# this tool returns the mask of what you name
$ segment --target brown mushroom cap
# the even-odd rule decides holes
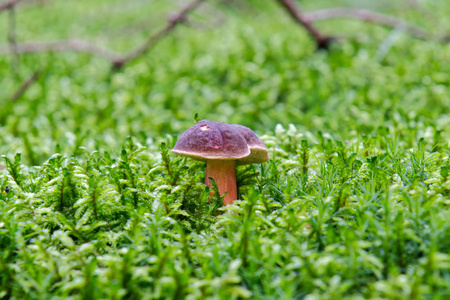
[[[241,165],[264,162],[269,160],[268,151],[263,141],[249,128],[241,125],[221,123],[216,121],[202,120],[195,125],[187,129],[179,138],[172,151],[177,154],[187,156],[197,160],[204,161],[211,159],[232,160],[236,160],[236,165]]]

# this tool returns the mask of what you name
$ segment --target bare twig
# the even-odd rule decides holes
[[[175,29],[177,25],[187,22],[187,15],[201,5],[206,0],[193,0],[180,11],[168,19],[167,25],[148,38],[143,44],[126,53],[122,54],[79,39],[74,39],[50,42],[30,42],[17,44],[15,41],[15,36],[11,35],[9,39],[10,44],[15,45],[13,50],[10,45],[0,45],[0,55],[7,54],[12,52],[16,54],[40,52],[63,52],[70,51],[81,52],[104,58],[110,61],[114,69],[119,69],[129,62],[146,53],[163,38]],[[426,30],[394,17],[362,9],[330,8],[306,13],[302,13],[295,1],[291,0],[277,0],[286,10],[290,14],[292,18],[307,30],[315,40],[318,48],[327,49],[334,38],[323,34],[314,27],[312,23],[317,21],[334,18],[352,18],[368,22],[375,23],[405,31],[416,37],[424,39],[428,38],[430,35]],[[22,0],[11,0],[0,4],[0,11],[13,6]],[[442,38],[443,41],[450,41],[450,35]]]
[[[16,45],[17,47],[15,30],[16,28],[15,23],[16,25],[15,18],[15,5],[21,0],[12,0],[1,3],[0,4],[0,12],[7,9],[8,11],[8,34],[9,52],[11,53],[12,57],[12,65],[13,71],[16,71],[18,67],[18,57],[16,51]]]
[[[20,7],[24,7],[37,6],[42,6],[47,3],[52,1],[54,0],[22,0],[20,5],[22,6]]]
[[[394,28],[398,28],[416,37],[421,39],[425,39],[429,37],[429,34],[424,29],[392,16],[387,15],[363,9],[332,8],[328,8],[306,13],[304,15],[304,19],[309,22],[313,22],[327,19],[338,18],[351,18],[356,19],[367,22],[379,24]]]
[[[91,43],[81,40],[75,39],[70,40],[66,40],[51,42],[35,42],[21,43],[17,44],[17,53],[21,54],[25,53],[46,52],[61,52],[72,51],[86,53],[96,56],[100,56],[112,61],[118,58],[119,54],[108,49],[103,48]],[[4,54],[8,53],[8,49],[4,46],[0,48],[0,54]]]
[[[12,64],[13,72],[17,72],[19,67],[19,58],[17,52],[16,28],[15,10],[15,6],[10,6],[9,9],[9,15],[8,38],[9,46],[12,59]]]
[[[16,45],[15,53],[19,54],[24,53],[47,52],[62,52],[69,51],[82,52],[108,59],[112,63],[113,69],[119,69],[129,62],[146,53],[159,41],[175,29],[177,25],[185,22],[188,14],[202,4],[206,0],[194,0],[186,6],[179,12],[169,18],[166,26],[151,36],[141,45],[127,53],[121,54],[85,41],[76,39],[58,41],[54,42],[35,42],[21,43]],[[8,53],[8,47],[2,46],[0,44],[0,55]]]
[[[306,29],[315,40],[318,49],[327,49],[330,45],[333,38],[329,36],[324,35],[320,32],[313,26],[311,21],[306,19],[305,18],[297,4],[292,0],[277,0],[287,11],[293,19]]]
[[[17,4],[17,3],[22,0],[11,0],[4,2],[0,3],[0,13],[3,10],[8,9],[12,7]]]
[[[40,72],[38,71],[36,71],[20,85],[20,86],[12,95],[10,99],[14,102],[15,101],[19,99],[34,82],[39,78]]]
[[[188,14],[202,4],[206,0],[194,0],[186,6],[179,12],[173,16],[169,17],[168,22],[165,27],[160,30],[155,34],[148,38],[144,43],[128,53],[117,59],[113,60],[113,69],[119,69],[125,64],[129,62],[146,53],[160,40],[172,31],[174,30],[177,25],[185,21]]]

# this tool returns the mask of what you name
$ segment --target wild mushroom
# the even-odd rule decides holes
[[[249,128],[241,125],[233,124],[228,124],[214,121],[202,120],[195,125],[187,129],[180,137],[172,150],[176,154],[190,157],[194,159],[206,162],[205,183],[211,187],[210,177],[214,179],[218,186],[220,194],[228,192],[224,199],[224,204],[228,205],[237,199],[236,172],[235,166],[256,163],[261,163],[269,160],[268,151],[263,141]]]

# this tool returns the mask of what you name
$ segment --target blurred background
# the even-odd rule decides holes
[[[56,152],[71,156],[83,155],[82,149],[118,152],[128,136],[149,147],[170,135],[176,136],[193,124],[195,113],[201,118],[249,126],[260,134],[273,134],[277,123],[287,128],[292,123],[300,130],[315,133],[319,131],[340,139],[358,138],[388,125],[401,135],[402,128],[415,128],[418,137],[449,140],[450,112],[450,47],[447,39],[450,32],[450,0],[333,1],[292,1],[305,17],[313,17],[318,10],[338,7],[380,13],[401,23],[394,26],[365,22],[352,17],[323,19],[311,22],[318,31],[337,40],[329,48],[318,51],[314,40],[304,27],[294,20],[281,1],[236,1],[216,0],[202,1],[171,29],[163,31],[178,13],[196,1],[136,0],[36,0],[10,1],[0,0],[0,27],[0,154],[23,153],[24,161],[32,165],[40,164]],[[135,58],[117,67],[112,61],[150,41],[151,46]]]

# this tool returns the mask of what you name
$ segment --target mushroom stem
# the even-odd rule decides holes
[[[228,205],[237,199],[236,171],[235,160],[207,160],[206,169],[205,184],[212,188],[212,184],[209,178],[213,178],[217,184],[219,191],[221,195],[226,192],[228,192],[223,201],[224,205]]]

